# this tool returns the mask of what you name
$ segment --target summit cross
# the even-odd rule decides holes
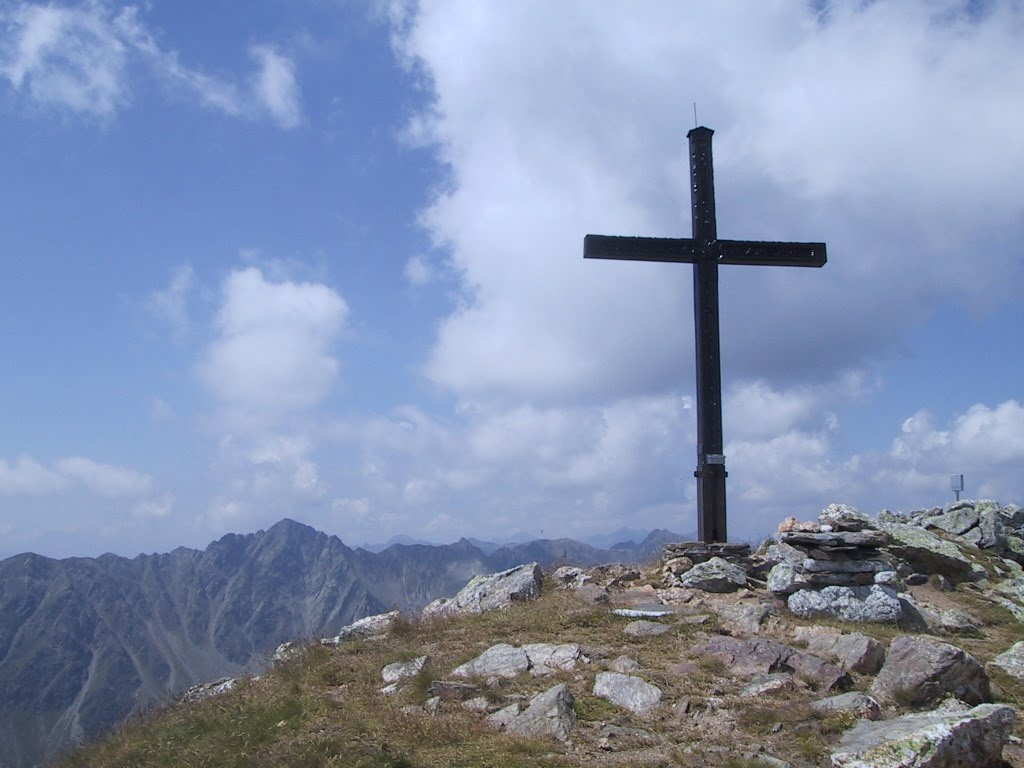
[[[718,264],[820,267],[826,263],[826,243],[801,243],[723,240],[717,238],[712,153],[712,130],[702,126],[688,131],[690,162],[692,224],[692,238],[663,238],[586,235],[584,241],[584,258],[687,263],[694,264],[694,325],[696,345],[697,458],[698,537],[704,543],[727,542],[725,457],[723,453],[718,284]]]

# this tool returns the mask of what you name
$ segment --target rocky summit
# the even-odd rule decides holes
[[[264,675],[234,677],[192,692],[186,700],[69,757],[74,766],[166,765],[553,766],[700,766],[878,768],[1024,767],[1021,710],[1024,697],[1024,576],[1013,538],[1024,532],[1021,510],[987,502],[963,502],[940,509],[871,518],[851,508],[832,504],[813,520],[787,519],[774,536],[755,551],[667,547],[663,562],[643,568],[620,565],[542,569],[534,562],[471,579],[460,592],[423,612],[371,616],[327,641],[287,644]]]

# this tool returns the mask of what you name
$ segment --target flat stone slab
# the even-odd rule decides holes
[[[729,543],[680,542],[663,545],[663,559],[668,559],[676,557],[688,557],[695,563],[703,562],[715,557],[720,557],[727,560],[748,558],[752,549],[748,543]]]
[[[812,532],[792,531],[779,533],[779,538],[782,543],[818,548],[877,548],[888,544],[892,538],[887,532],[878,530],[866,530],[862,531]]]
[[[630,618],[657,618],[672,615],[675,611],[661,607],[647,607],[639,606],[630,608],[618,608],[613,610],[612,613],[619,616]]]
[[[671,627],[667,625],[645,620],[636,620],[627,625],[623,630],[624,634],[631,637],[650,637],[664,634],[670,631]]]

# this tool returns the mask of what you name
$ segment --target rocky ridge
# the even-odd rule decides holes
[[[351,640],[341,629],[359,618],[395,609],[413,613],[438,597],[453,595],[469,578],[537,558],[543,565],[572,558],[584,565],[594,565],[613,557],[647,559],[671,533],[656,530],[641,543],[609,552],[568,540],[544,540],[500,547],[486,554],[465,539],[447,546],[395,545],[377,554],[348,547],[337,538],[286,519],[264,532],[226,535],[203,550],[180,548],[165,554],[56,560],[28,553],[0,561],[0,764],[5,768],[27,768],[52,760],[77,742],[98,736],[131,716],[161,704],[191,686],[257,672],[283,640],[315,637],[334,638],[337,644]],[[356,634],[379,627],[355,627]]]
[[[1024,702],[1024,642],[1019,641],[1024,603],[1024,575],[1013,539],[1024,533],[1021,509],[987,502],[963,502],[940,509],[871,519],[848,507],[830,504],[815,521],[786,520],[774,537],[753,553],[723,551],[694,558],[671,546],[660,569],[646,573],[626,567],[558,568],[543,579],[535,563],[472,581],[463,592],[412,624],[421,654],[410,660],[393,659],[379,667],[379,688],[372,695],[397,707],[406,724],[461,716],[514,739],[550,739],[544,759],[514,765],[720,765],[873,767],[1024,766],[1019,708]],[[497,643],[475,635],[469,646],[459,639],[471,630],[466,618],[487,612],[503,635]],[[394,630],[376,641],[385,660]],[[350,646],[338,644],[334,653],[352,653]]]

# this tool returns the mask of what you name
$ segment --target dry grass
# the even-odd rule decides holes
[[[632,764],[597,747],[601,724],[608,723],[647,730],[661,740],[663,764],[753,768],[764,762],[750,756],[762,745],[769,753],[802,766],[823,765],[830,747],[855,720],[851,715],[814,716],[808,704],[823,695],[804,688],[749,700],[737,695],[746,680],[734,677],[721,657],[690,654],[690,648],[707,637],[708,628],[666,619],[672,630],[656,637],[630,638],[622,633],[630,619],[613,615],[608,607],[584,603],[570,591],[548,589],[539,601],[489,613],[428,621],[400,620],[384,641],[352,641],[335,648],[313,645],[289,661],[274,666],[261,680],[242,684],[232,692],[190,705],[175,705],[132,724],[69,757],[63,765],[72,768],[268,768],[272,766],[382,768],[472,767],[510,768]],[[516,645],[539,642],[580,642],[594,659],[572,671],[535,679],[526,673],[483,692],[492,704],[503,704],[515,695],[521,700],[558,682],[566,682],[575,695],[579,723],[570,745],[505,737],[453,702],[434,714],[402,708],[425,703],[431,683],[499,641]],[[647,718],[632,715],[591,694],[595,676],[623,653],[640,662],[643,677],[663,689],[663,707]],[[973,639],[970,650],[984,660],[1010,646],[1021,624],[1007,620],[1003,610],[973,591],[959,589],[942,597],[983,622],[984,637]],[[380,671],[386,664],[428,654],[430,664],[393,696],[382,697]],[[889,625],[812,622],[865,633],[887,642],[902,632]],[[994,679],[1001,700],[1024,705],[1024,684],[996,672]],[[691,701],[690,715],[675,714],[671,705],[685,697]],[[671,672],[672,664],[693,661],[696,667],[684,675]],[[706,709],[719,706],[726,719],[708,716]]]

